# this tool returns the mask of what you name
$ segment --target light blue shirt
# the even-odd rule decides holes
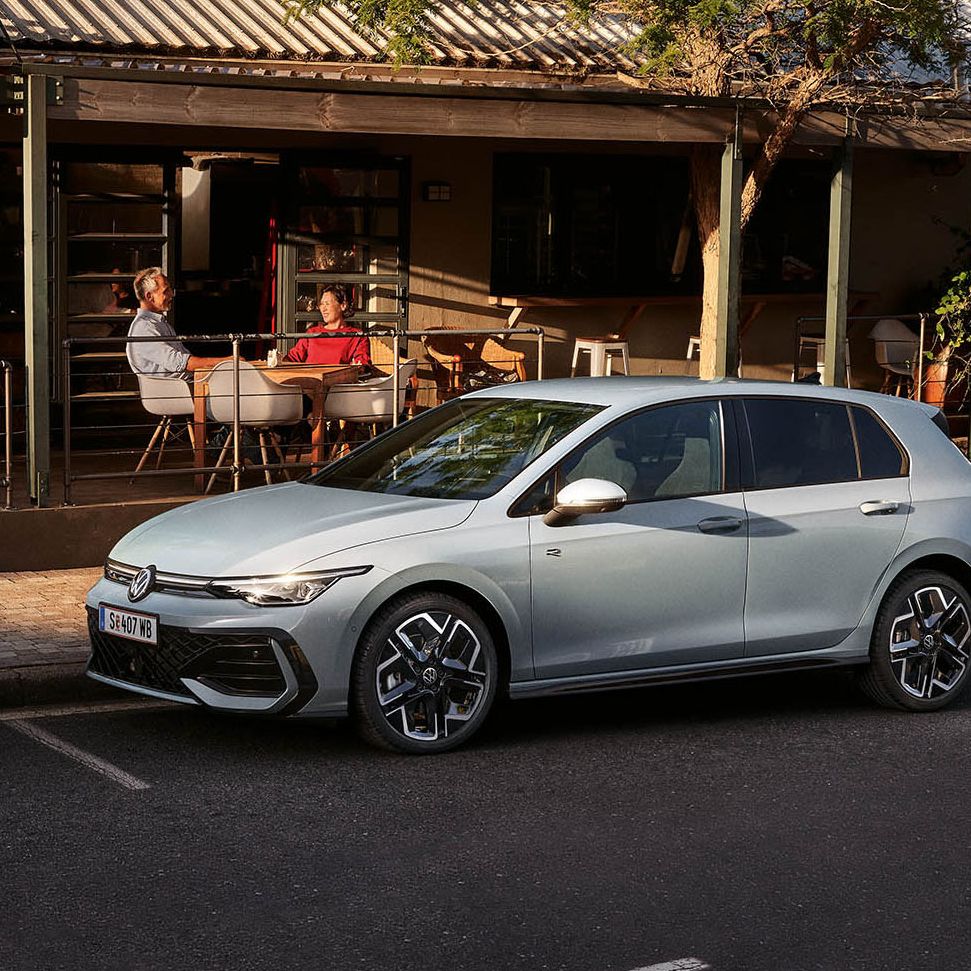
[[[173,339],[176,333],[164,315],[145,310],[139,310],[131,323],[128,336],[133,337],[158,337],[163,339],[156,342],[141,341],[126,344],[126,354],[132,370],[138,373],[180,378],[186,377],[190,353],[183,343]]]

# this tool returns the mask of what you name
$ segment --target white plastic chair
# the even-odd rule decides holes
[[[912,331],[900,320],[893,318],[885,318],[878,321],[868,335],[874,342],[876,362],[885,372],[885,378],[880,391],[888,394],[896,376],[896,395],[900,396],[903,388],[913,385],[913,374],[916,362],[919,341]]]
[[[361,382],[334,385],[329,388],[324,403],[324,417],[330,420],[339,420],[342,424],[342,430],[334,447],[335,451],[342,447],[346,438],[343,424],[372,425],[372,432],[376,433],[378,425],[392,422],[395,413],[393,399],[393,373]],[[412,358],[399,365],[397,415],[405,409],[407,392],[417,371],[417,359]]]
[[[275,426],[297,424],[303,418],[303,395],[300,389],[276,383],[246,361],[239,361],[239,424],[258,431],[260,448],[264,466],[269,464],[268,448],[272,445],[282,464],[283,455],[275,441],[271,440],[270,429]],[[226,424],[232,429],[233,419],[233,361],[225,361],[216,365],[207,377],[210,414],[214,421]],[[221,467],[234,442],[234,434],[231,430],[216,463],[217,468]],[[216,477],[215,471],[210,478],[205,492],[210,491]],[[268,485],[272,482],[269,468],[263,470]]]
[[[132,475],[137,475],[147,462],[161,434],[155,469],[160,468],[165,447],[172,432],[172,418],[186,418],[185,424],[191,446],[195,447],[193,427],[193,399],[188,383],[180,378],[162,377],[136,372],[142,405],[148,413],[159,417],[160,419]]]

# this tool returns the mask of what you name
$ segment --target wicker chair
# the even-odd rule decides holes
[[[438,404],[462,394],[466,391],[462,375],[484,368],[491,368],[516,375],[515,380],[526,380],[525,353],[509,349],[497,340],[484,335],[447,333],[450,328],[444,327],[441,334],[427,335],[421,339],[427,356],[431,363],[437,389]]]

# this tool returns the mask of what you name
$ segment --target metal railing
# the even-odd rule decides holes
[[[915,397],[920,401],[924,385],[924,368],[927,324],[930,313],[911,313],[905,314],[883,313],[881,314],[859,315],[846,316],[847,325],[860,321],[871,321],[875,323],[883,320],[914,321],[919,325],[916,356],[917,374],[915,380]],[[801,341],[805,338],[814,338],[825,339],[825,335],[816,331],[807,334],[803,329],[805,324],[814,324],[825,323],[826,317],[817,316],[800,316],[796,320],[793,363],[794,378],[798,376],[801,365],[800,359],[802,346]],[[890,339],[886,343],[903,343],[903,341]],[[849,372],[849,362],[847,358],[847,372]]]
[[[4,509],[9,510],[13,508],[13,406],[12,379],[13,367],[11,363],[5,360],[0,360],[0,367],[3,373],[3,416],[4,460],[3,475],[0,482],[4,495]]]
[[[316,412],[311,408],[311,434],[310,451],[310,461],[287,461],[278,440],[264,438],[262,429],[272,426],[271,419],[262,424],[251,420],[269,391],[253,391],[249,373],[243,382],[240,374],[252,364],[244,356],[244,348],[275,346],[281,341],[311,341],[348,338],[349,333],[322,333],[226,334],[200,336],[71,338],[62,343],[64,463],[63,478],[64,504],[72,504],[72,486],[83,481],[195,475],[197,491],[209,491],[218,475],[229,475],[232,491],[238,491],[245,465],[269,478],[271,473],[312,470],[328,462],[323,390],[313,392]],[[212,408],[225,415],[224,402],[209,399],[208,383],[213,369],[198,370],[171,392],[165,388],[153,397],[141,391],[108,390],[75,394],[76,382],[130,382],[132,375],[125,360],[123,371],[80,370],[80,361],[87,365],[121,355],[99,353],[99,348],[124,348],[133,343],[167,343],[228,344],[232,353],[223,357],[232,373],[231,393],[221,392],[215,399],[231,396],[231,422],[212,417]],[[417,368],[417,361],[402,361],[402,351],[410,341],[431,338],[468,339],[472,354],[478,342],[490,341],[500,348],[503,337],[524,337],[536,341],[535,369],[537,378],[543,378],[544,334],[540,328],[504,329],[435,329],[412,331],[374,327],[360,336],[390,343],[390,361],[375,362],[391,373],[356,384],[353,374],[335,386],[344,396],[362,394],[359,415],[352,411],[341,416],[349,423],[398,425],[402,415],[403,367]],[[75,424],[76,410],[81,403],[99,403],[106,407],[119,398],[139,401],[144,409],[160,419],[158,424],[122,423]],[[103,467],[81,472],[76,466],[75,434],[91,433],[103,444],[107,435],[127,436],[155,428],[145,449],[110,447],[84,451],[85,460],[99,460]],[[162,469],[163,452],[187,454],[177,443],[178,429],[172,418],[186,421],[191,464]],[[209,442],[195,440],[194,429],[200,430],[209,422],[224,428],[220,458],[212,462]],[[390,407],[387,414],[374,415],[366,406],[365,394],[373,395],[376,382],[388,385]],[[264,354],[260,352],[260,369],[265,377],[306,368],[309,376],[314,365],[283,361],[275,368],[262,362]],[[279,383],[288,390],[280,393],[303,400],[309,384],[297,374],[292,383]],[[105,466],[136,456],[140,450],[143,454],[136,469],[112,469]],[[260,461],[256,461],[256,444],[247,439],[247,429],[259,428]],[[300,425],[303,415],[293,412],[279,425]],[[511,350],[505,355],[525,366],[526,354]],[[202,422],[195,402],[199,393],[207,403]],[[177,399],[182,399],[172,415],[164,415],[166,404]],[[145,467],[155,445],[159,446],[154,468]],[[270,447],[277,451],[278,462],[268,461]],[[88,353],[76,356],[73,351],[82,344]],[[507,367],[500,352],[498,367]],[[228,450],[232,462],[222,464]],[[352,446],[345,438],[342,449]]]

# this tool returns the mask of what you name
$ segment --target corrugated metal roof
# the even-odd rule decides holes
[[[243,57],[307,61],[386,61],[387,36],[379,32],[366,32],[355,26],[349,12],[338,6],[322,9],[320,13],[283,23],[284,7],[280,0],[3,0],[0,17],[13,41],[27,49],[146,55]],[[481,0],[472,7],[458,0],[448,0],[430,17],[434,30],[432,63],[566,71],[598,71],[629,70],[634,66],[617,52],[630,37],[630,28],[620,16],[579,29],[569,21],[565,7],[556,3],[525,3],[518,0]]]

